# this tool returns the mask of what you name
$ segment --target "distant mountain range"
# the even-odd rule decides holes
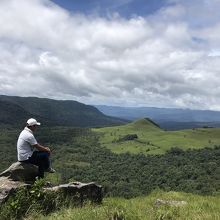
[[[0,94],[0,125],[11,125],[20,127],[23,126],[28,118],[33,117],[42,122],[43,125],[48,126],[64,126],[87,127],[95,127],[119,125],[141,118],[149,118],[161,126],[161,128],[169,130],[174,130],[201,127],[220,127],[220,112],[216,111],[202,110],[192,110],[188,109],[166,108],[144,107],[122,107],[98,105],[94,106],[84,104],[76,101],[65,100],[56,100],[43,98],[31,97],[5,96]]]
[[[7,125],[11,125],[20,127],[24,125],[28,118],[33,117],[42,122],[42,125],[47,126],[67,126],[86,127],[90,127],[107,126],[114,125],[123,124],[127,122],[127,120],[109,116],[105,115],[96,108],[94,106],[86,105],[76,101],[65,101],[33,97],[4,96],[0,94],[0,124]]]
[[[129,120],[134,120],[147,117],[150,118],[158,124],[159,124],[161,128],[172,130],[180,129],[184,129],[198,127],[220,127],[220,111],[200,110],[183,109],[171,108],[166,108],[144,107],[123,107],[115,106],[95,105],[101,112],[107,115]]]

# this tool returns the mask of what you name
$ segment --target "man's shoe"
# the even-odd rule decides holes
[[[52,184],[52,183],[48,181],[44,183],[46,184],[44,186],[49,188],[54,186]]]
[[[49,167],[46,171],[45,169],[45,172],[54,173],[56,172],[56,170],[50,167],[50,169]]]

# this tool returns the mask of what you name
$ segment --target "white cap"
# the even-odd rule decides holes
[[[31,118],[27,120],[27,122],[28,126],[39,125],[41,125],[41,123],[37,122],[36,119]]]

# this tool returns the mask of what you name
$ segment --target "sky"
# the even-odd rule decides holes
[[[75,100],[86,104],[99,105],[169,107],[199,109],[220,110],[220,0],[52,0],[0,0],[0,94],[16,96],[33,96],[63,100]]]

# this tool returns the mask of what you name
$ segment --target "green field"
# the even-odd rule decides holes
[[[104,199],[103,204],[99,206],[93,206],[89,204],[81,208],[64,208],[48,216],[39,215],[38,213],[29,215],[30,216],[24,219],[29,220],[99,220],[173,220],[220,220],[220,196],[200,196],[192,194],[173,192],[153,191],[149,196],[141,197],[137,197],[129,200],[121,198],[108,198]],[[162,205],[156,205],[155,203],[158,198],[164,201],[183,201],[187,204],[178,206]]]
[[[132,153],[157,154],[163,154],[169,149],[173,147],[179,147],[177,148],[187,149],[191,148],[196,149],[207,147],[211,147],[215,146],[220,145],[220,128],[198,128],[186,130],[174,131],[165,131],[161,129],[151,121],[147,119],[142,119],[125,125],[112,127],[98,128],[92,130],[100,135],[100,144],[115,153],[123,153],[128,152]],[[134,140],[126,141],[120,141],[120,138],[129,134],[137,134],[138,138]]]

